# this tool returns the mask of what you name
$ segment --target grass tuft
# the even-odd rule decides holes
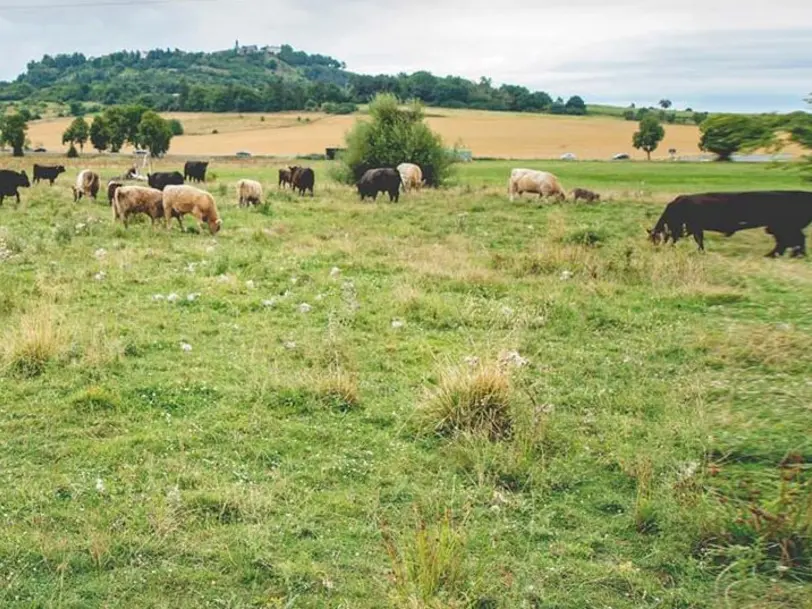
[[[417,408],[418,425],[425,431],[445,436],[453,436],[463,433],[482,433],[492,440],[509,437],[513,429],[512,405],[514,400],[513,389],[509,375],[505,368],[493,363],[477,363],[473,366],[449,368],[443,371],[436,387],[428,392],[424,400]]]
[[[45,370],[47,364],[58,357],[64,351],[66,344],[65,337],[54,309],[48,306],[41,306],[32,312],[22,316],[16,328],[7,334],[3,345],[5,365],[17,376],[29,378],[41,375]]]

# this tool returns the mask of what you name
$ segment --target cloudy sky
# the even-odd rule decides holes
[[[186,50],[214,50],[231,47],[238,38],[242,44],[289,44],[308,52],[328,54],[346,62],[350,70],[365,73],[396,73],[425,69],[441,75],[454,74],[476,79],[487,75],[496,83],[513,83],[563,96],[580,94],[589,102],[650,104],[664,97],[678,105],[708,110],[781,111],[809,108],[803,101],[812,91],[812,11],[809,0],[613,0],[524,1],[520,0],[203,0],[0,0],[0,79],[14,79],[30,60],[49,54],[79,51],[93,56],[121,49],[180,48]]]

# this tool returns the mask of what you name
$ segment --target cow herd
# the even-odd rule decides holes
[[[741,230],[762,227],[775,238],[775,247],[766,256],[782,256],[788,249],[795,258],[806,254],[806,239],[803,231],[812,221],[812,191],[755,191],[707,193],[679,196],[668,205],[654,228],[647,232],[652,244],[675,242],[686,236],[693,236],[700,250],[704,250],[704,231],[719,232],[729,237]],[[168,229],[174,217],[183,229],[183,216],[192,215],[214,234],[220,230],[222,223],[213,195],[185,182],[206,182],[207,162],[188,161],[182,171],[150,173],[140,177],[134,168],[107,183],[107,198],[115,218],[127,226],[132,215],[145,214],[154,223],[162,219]],[[368,198],[376,200],[379,193],[387,193],[391,202],[398,202],[401,190],[408,192],[421,189],[425,184],[421,168],[417,164],[404,163],[394,167],[367,168],[355,185],[362,201]],[[518,168],[511,170],[508,183],[509,200],[527,193],[560,201],[567,200],[567,195],[558,178],[549,172]],[[290,166],[279,170],[278,188],[289,187],[301,196],[308,192],[314,197],[315,171],[310,167]],[[6,197],[14,197],[20,202],[19,189],[32,186],[26,172],[0,169],[0,206]],[[101,177],[92,170],[81,170],[72,187],[74,202],[85,197],[96,199],[101,187]],[[257,181],[243,178],[236,184],[237,202],[240,207],[260,204],[264,198],[262,185]],[[65,170],[64,165],[46,166],[35,164],[33,168],[33,184],[46,180],[52,185]],[[584,188],[575,188],[571,194],[572,201],[600,202],[600,195]],[[147,182],[147,186],[126,184],[129,179]]]

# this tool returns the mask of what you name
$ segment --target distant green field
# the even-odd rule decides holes
[[[610,195],[601,205],[541,204],[531,197],[509,204],[505,191],[510,162],[478,162],[461,166],[451,188],[402,196],[400,203],[359,203],[352,189],[328,181],[328,163],[317,163],[316,198],[301,198],[276,189],[276,165],[254,161],[213,164],[210,184],[225,222],[219,236],[112,223],[107,202],[71,204],[69,187],[84,159],[56,183],[24,190],[19,208],[7,199],[0,209],[0,519],[0,606],[7,608],[520,608],[810,608],[812,517],[810,412],[812,400],[812,267],[807,260],[763,260],[772,242],[762,230],[708,238],[706,255],[687,242],[657,250],[643,235],[672,194],[710,189],[802,188],[797,169],[742,164],[534,163],[559,175],[567,188],[589,186]],[[237,209],[234,183],[243,176],[262,179],[267,203],[257,209]],[[100,167],[105,180],[123,171],[123,164]]]

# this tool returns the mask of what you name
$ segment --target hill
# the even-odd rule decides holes
[[[48,103],[71,105],[77,110],[82,106],[138,103],[158,111],[223,112],[271,112],[320,108],[325,104],[334,111],[342,111],[334,105],[365,103],[381,91],[393,92],[403,99],[416,98],[430,106],[505,111],[526,111],[578,115],[586,113],[586,104],[576,95],[567,100],[555,99],[548,93],[513,85],[493,86],[491,79],[483,78],[477,82],[454,76],[438,77],[424,71],[397,75],[366,75],[349,72],[343,62],[328,56],[309,54],[284,45],[280,47],[242,47],[210,53],[175,50],[123,51],[90,59],[79,53],[44,57],[29,63],[25,72],[12,82],[0,82],[0,101],[32,106],[34,110],[43,110]]]

